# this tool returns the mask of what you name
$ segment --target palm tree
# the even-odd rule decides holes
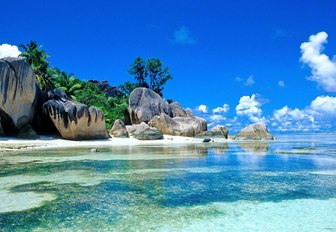
[[[31,66],[36,76],[36,79],[39,86],[42,90],[45,96],[47,96],[48,91],[55,89],[53,88],[55,87],[48,74],[48,71],[49,63],[47,59],[49,57],[47,53],[42,49],[42,46],[38,46],[36,41],[31,41],[26,45],[21,44],[20,47],[23,51],[20,55],[20,56],[25,58],[26,60]]]
[[[69,74],[56,68],[54,69],[49,69],[49,74],[55,85],[55,87],[63,91],[68,97],[69,98],[73,100],[77,100],[76,97],[80,92],[80,91],[83,87],[82,82],[71,73]]]

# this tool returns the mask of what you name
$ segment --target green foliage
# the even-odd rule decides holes
[[[60,89],[61,90],[72,100],[77,100],[76,95],[78,95],[80,90],[83,88],[83,82],[82,82],[71,73],[72,74],[67,74],[67,73],[56,68],[54,68],[48,70],[50,76],[56,88]]]
[[[172,77],[168,71],[169,67],[162,68],[162,64],[160,60],[156,58],[152,58],[147,61],[147,70],[150,80],[150,89],[151,89],[156,92],[161,96],[162,96],[162,92],[164,88],[163,86],[165,85],[168,80],[172,79]]]
[[[141,60],[143,59],[139,57],[134,60],[132,65],[128,72],[130,73],[128,74],[134,75],[134,77],[137,82],[139,87],[148,87],[146,80],[147,75],[146,64],[144,60]]]
[[[165,83],[169,80],[173,78],[169,72],[169,67],[167,67],[163,68],[162,62],[157,58],[154,58],[148,59],[146,63],[142,58],[136,58],[133,62],[129,71],[130,74],[133,75],[139,87],[148,87],[159,94],[161,96],[162,96],[162,92],[164,88]],[[149,85],[146,80],[146,79],[149,79]]]
[[[108,130],[112,128],[112,124],[116,119],[120,119],[124,121],[129,121],[128,116],[128,96],[118,96],[113,98],[111,97],[107,98],[105,94],[99,89],[97,85],[91,82],[82,82],[82,88],[74,93],[74,95],[78,102],[80,102],[89,106],[95,106],[99,108],[103,111],[105,117],[106,127]]]
[[[23,51],[20,55],[20,56],[25,58],[26,60],[31,66],[36,76],[36,79],[39,86],[42,90],[45,96],[47,96],[48,91],[52,90],[55,88],[54,84],[50,78],[50,76],[48,72],[49,63],[47,59],[49,57],[47,53],[42,49],[42,46],[38,46],[36,41],[30,41],[29,43],[25,45],[21,44],[20,46],[23,50]]]
[[[94,106],[100,108],[104,113],[107,130],[111,128],[113,122],[117,119],[123,120],[126,124],[131,122],[130,121],[128,110],[128,102],[130,93],[137,87],[145,87],[150,88],[162,96],[163,87],[168,80],[172,79],[168,67],[163,68],[161,61],[156,58],[152,58],[145,61],[140,58],[136,58],[128,72],[135,77],[136,83],[133,83],[128,81],[120,85],[113,97],[108,97],[108,94],[103,92],[96,83],[90,82],[84,82],[77,78],[71,73],[69,74],[56,68],[49,68],[48,55],[36,41],[31,41],[25,45],[20,45],[23,51],[20,56],[24,57],[31,66],[36,76],[37,82],[46,97],[48,92],[57,88],[61,90],[67,95],[70,100],[74,100],[82,103],[88,106]]]
[[[135,88],[139,87],[139,85],[131,82],[129,81],[127,81],[125,82],[118,87],[121,93],[125,96],[129,96],[130,94]]]

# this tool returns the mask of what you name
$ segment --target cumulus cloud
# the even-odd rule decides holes
[[[261,103],[256,99],[256,95],[254,93],[251,97],[249,96],[242,96],[240,99],[239,103],[236,107],[236,114],[239,116],[246,116],[248,117],[250,121],[255,122],[263,120],[262,116]]]
[[[9,57],[18,57],[21,53],[18,48],[17,46],[13,45],[6,44],[2,44],[1,46],[0,44],[0,58]]]
[[[327,39],[328,35],[326,32],[320,32],[315,35],[311,35],[308,42],[302,43],[300,47],[302,55],[300,60],[311,68],[312,76],[308,79],[318,83],[325,91],[330,92],[336,92],[336,62],[332,60],[325,54],[321,53],[324,49],[323,44],[327,43]]]
[[[199,111],[203,113],[207,113],[208,111],[208,107],[206,105],[202,104],[198,106],[197,109]]]
[[[218,107],[212,110],[214,114],[215,112],[215,114],[218,113],[224,113],[228,112],[230,108],[228,104],[224,104],[222,107]]]
[[[212,122],[218,122],[226,120],[226,118],[224,116],[220,115],[211,115],[210,118]]]
[[[310,106],[310,109],[315,112],[322,114],[325,116],[335,116],[336,118],[336,97],[324,96],[320,96],[313,100]]]
[[[283,80],[279,80],[277,83],[279,87],[283,88],[284,86],[285,88],[285,82]]]
[[[273,121],[272,126],[277,127],[276,129],[284,131],[288,131],[301,130],[306,131],[313,130],[326,129],[331,128],[335,126],[336,114],[336,97],[324,96],[319,96],[313,100],[310,105],[302,109],[297,109],[299,108],[292,109],[286,106],[273,112],[273,116],[271,120]]]
[[[174,32],[174,35],[173,42],[177,44],[190,44],[188,45],[196,44],[196,42],[194,38],[192,36],[189,30],[186,26],[183,26]]]

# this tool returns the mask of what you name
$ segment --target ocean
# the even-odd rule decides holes
[[[95,153],[87,149],[60,149],[17,152],[0,152],[0,231],[203,231],[336,231],[336,134],[303,134],[301,135],[277,135],[275,141],[214,143],[187,145],[153,146],[117,146],[101,148]]]

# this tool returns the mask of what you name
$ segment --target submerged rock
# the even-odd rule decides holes
[[[36,91],[37,89],[35,75],[30,65],[25,62],[23,58],[18,58],[9,57],[0,59],[0,114],[2,127],[5,134],[14,135],[24,127],[32,122],[34,115],[36,103]]]
[[[99,108],[95,107],[87,107],[86,105],[76,102],[60,98],[59,98],[46,101],[43,106],[44,111],[50,118],[63,138],[73,140],[105,139],[107,136],[105,128],[105,119],[103,113]]]
[[[269,132],[265,123],[261,122],[253,124],[252,124],[246,127],[237,134],[234,138],[236,140],[273,140],[274,138]]]
[[[128,134],[127,130],[123,121],[119,119],[116,119],[114,123],[109,133],[109,134],[111,137],[122,138],[129,138],[129,134]]]
[[[151,90],[147,88],[137,88],[130,93],[129,102],[129,110],[131,122],[133,124],[138,124],[142,122],[148,123],[153,117],[162,113],[172,116],[172,111],[170,106],[167,101],[163,100],[160,95]]]

